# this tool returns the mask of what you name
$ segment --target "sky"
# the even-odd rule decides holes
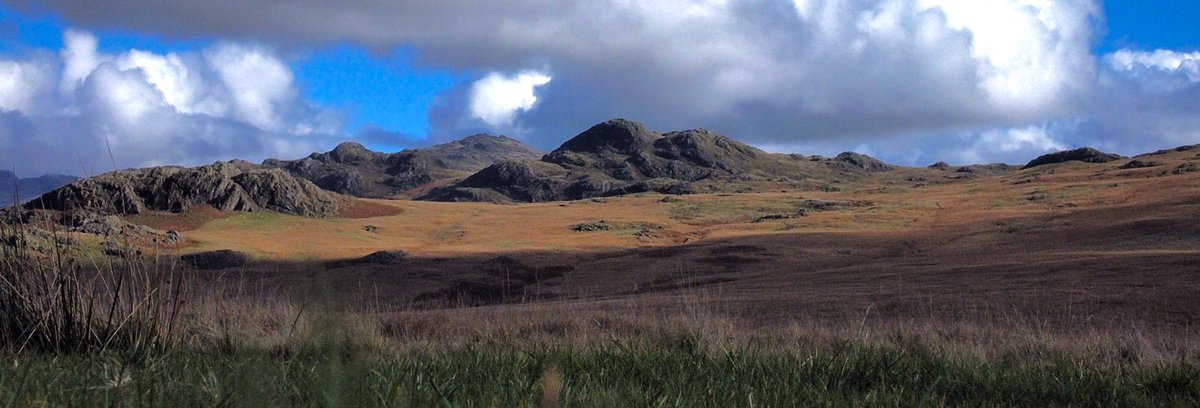
[[[116,168],[202,164],[233,159],[298,158],[351,139],[383,152],[430,145],[482,132],[512,136],[547,151],[594,124],[617,116],[637,120],[661,131],[705,127],[771,151],[830,155],[853,149],[898,164],[1024,162],[1048,152],[1087,145],[1127,155],[1200,142],[1200,29],[1200,1],[1006,0],[494,0],[394,1],[250,0],[170,1],[0,0],[0,164],[25,177],[49,173],[91,175]]]

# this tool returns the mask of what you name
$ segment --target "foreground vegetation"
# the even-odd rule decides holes
[[[1047,349],[1031,335],[1006,346],[1017,352],[979,353],[955,348],[952,339],[963,337],[948,326],[933,326],[943,337],[907,337],[901,333],[931,331],[910,321],[882,339],[870,337],[865,318],[849,331],[826,331],[826,326],[774,332],[772,341],[758,341],[754,329],[735,328],[703,310],[702,302],[683,300],[682,319],[650,313],[640,316],[620,311],[582,312],[581,304],[519,305],[509,309],[466,308],[425,313],[367,310],[337,303],[331,293],[259,294],[221,291],[222,285],[185,281],[192,276],[175,262],[129,255],[124,259],[86,264],[73,260],[51,241],[49,256],[30,256],[28,235],[10,229],[0,264],[0,405],[15,406],[697,406],[1200,406],[1200,368],[1190,342],[1114,340],[1072,350]],[[991,328],[980,335],[998,338],[1004,329]]]
[[[965,357],[939,355],[921,348],[886,348],[847,344],[836,352],[813,355],[765,353],[746,348],[713,353],[690,344],[669,345],[620,345],[583,349],[486,346],[398,355],[334,348],[289,355],[256,351],[170,354],[135,364],[83,355],[20,354],[0,369],[0,400],[7,405],[93,406],[721,406],[864,406],[1195,406],[1200,403],[1200,368],[1187,364],[1109,371],[1076,364],[1068,360],[987,362]]]

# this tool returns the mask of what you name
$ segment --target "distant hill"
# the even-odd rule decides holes
[[[33,178],[19,178],[12,172],[0,170],[0,207],[6,207],[14,203],[14,199],[19,195],[21,201],[28,201],[56,188],[63,186],[79,178],[65,175],[45,175]]]
[[[730,191],[753,190],[758,183],[807,181],[818,184],[830,184],[861,179],[869,173],[891,171],[894,167],[865,155],[846,152],[832,159],[770,153],[705,129],[699,129],[661,133],[650,131],[640,123],[625,119],[614,119],[596,125],[572,138],[539,160],[507,160],[487,167],[454,185],[434,190],[419,198],[442,201],[515,201],[526,202],[568,200],[651,191],[678,194],[696,192],[699,187],[709,191]]]
[[[296,176],[306,179],[324,189],[348,195],[371,198],[386,198],[396,196],[430,184],[453,182],[499,161],[510,160],[535,159],[541,156],[540,152],[508,137],[479,134],[456,141],[420,149],[412,149],[390,154],[371,151],[360,144],[352,142],[344,142],[328,153],[314,153],[305,158],[297,160],[265,160],[264,166],[281,168]]]
[[[90,215],[138,214],[150,211],[180,212],[199,205],[208,205],[223,211],[253,211],[263,209],[284,213],[306,216],[327,216],[335,214],[342,197],[320,189],[306,180],[295,177],[279,169],[268,169],[243,161],[232,161],[191,168],[169,166],[116,171],[76,181],[49,192],[24,205],[27,209],[86,213]]]

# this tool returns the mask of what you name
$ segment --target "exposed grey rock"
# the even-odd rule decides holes
[[[894,167],[870,156],[853,152],[843,152],[834,158],[832,163],[837,164],[847,164],[869,172],[882,172],[892,170]]]

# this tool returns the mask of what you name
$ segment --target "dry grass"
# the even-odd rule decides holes
[[[123,256],[82,259],[69,254],[59,239],[61,233],[51,224],[38,226],[50,232],[50,251],[32,251],[28,245],[33,235],[25,231],[28,226],[0,221],[0,234],[5,240],[0,257],[0,348],[18,352],[29,350],[59,353],[103,353],[114,351],[138,358],[168,349],[176,343],[183,303],[181,299],[186,286],[173,263],[127,254]]]

